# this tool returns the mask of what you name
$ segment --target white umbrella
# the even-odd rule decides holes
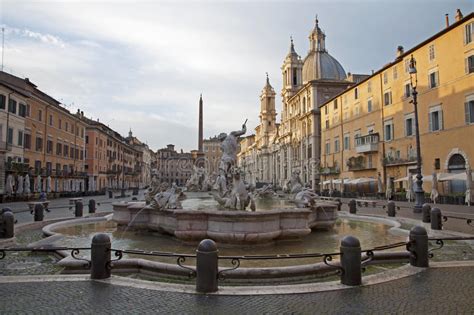
[[[18,178],[18,183],[16,193],[19,195],[23,194],[24,188],[23,190],[24,181],[24,177],[21,175],[19,175]]]
[[[333,180],[331,177],[330,182],[329,195],[332,196],[334,189],[334,185]]]
[[[433,202],[435,205],[436,203],[436,201],[439,195],[438,190],[438,185],[437,174],[434,172],[432,176],[432,187],[431,191],[430,198]]]
[[[344,191],[344,186],[345,182],[344,184],[344,178],[341,178],[340,182],[341,192],[342,194]]]
[[[414,196],[413,185],[413,177],[411,176],[409,177],[407,177],[407,182],[406,199],[410,202],[411,202]]]
[[[41,192],[42,190],[41,176],[39,174],[37,177],[36,187],[36,191],[38,192]]]
[[[7,177],[5,189],[6,193],[8,196],[12,195],[13,191],[13,177],[10,173]]]
[[[30,189],[30,179],[28,174],[25,176],[24,183],[25,181],[24,186],[24,190],[25,194],[30,194],[31,190]]]
[[[380,174],[378,174],[377,180],[378,194],[382,194],[383,192],[383,186],[382,179]]]
[[[57,177],[56,176],[54,183],[54,187],[55,187],[54,191],[57,192],[58,192],[59,186],[59,181]]]
[[[386,182],[386,199],[389,200],[392,198],[392,190],[390,178],[391,177],[387,177]]]
[[[52,189],[51,188],[51,176],[48,176],[46,180],[46,192],[49,193],[50,193]]]
[[[470,168],[469,167],[466,171],[466,184],[465,203],[467,203],[469,207],[471,204],[472,194],[473,184],[473,180],[472,178],[473,176]]]

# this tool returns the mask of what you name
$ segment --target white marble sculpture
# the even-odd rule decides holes
[[[295,195],[294,201],[297,207],[299,208],[303,208],[312,207],[316,202],[316,198],[319,196],[311,189],[307,188],[303,188],[302,190]]]
[[[255,188],[255,192],[254,196],[260,198],[272,198],[276,196],[277,196],[272,184],[267,184],[260,188],[256,189]]]
[[[294,172],[293,170],[291,177],[285,185],[284,187],[284,191],[288,193],[295,194],[299,192],[303,189],[303,185],[299,175],[299,171],[295,170]]]

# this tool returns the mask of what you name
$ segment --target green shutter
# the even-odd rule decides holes
[[[439,110],[439,130],[443,130],[444,129],[443,118],[443,111],[441,110]]]
[[[468,124],[469,124],[471,120],[470,115],[469,106],[469,102],[465,102],[464,104],[465,110],[465,123]]]
[[[430,132],[433,131],[432,115],[432,113],[428,113],[429,119],[429,130]]]

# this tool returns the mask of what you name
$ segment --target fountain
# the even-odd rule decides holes
[[[290,193],[295,194],[292,207],[283,207],[277,202],[268,210],[257,209],[254,196],[250,193],[241,177],[241,173],[236,164],[236,159],[238,144],[238,137],[246,133],[246,121],[241,130],[233,131],[228,134],[222,133],[219,137],[221,141],[222,156],[219,167],[219,175],[216,180],[211,194],[216,202],[215,206],[197,210],[184,208],[180,203],[181,189],[173,185],[171,189],[158,183],[155,179],[146,196],[146,202],[123,202],[113,204],[113,220],[120,226],[126,226],[131,229],[155,231],[172,235],[181,240],[197,242],[205,238],[211,238],[217,242],[235,244],[257,244],[288,239],[299,239],[311,233],[311,229],[330,229],[335,223],[337,217],[336,204],[316,200],[317,195],[309,189],[304,189],[298,173],[293,173],[292,178],[287,185]],[[202,186],[205,179],[205,170],[196,167],[193,176],[188,182],[188,187],[194,191],[198,191],[196,201],[206,195]],[[264,191],[255,193],[262,195]],[[269,193],[269,187],[265,191]]]

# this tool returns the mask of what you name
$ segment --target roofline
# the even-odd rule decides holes
[[[401,55],[397,57],[394,61],[390,62],[381,68],[370,75],[370,76],[356,84],[353,85],[347,89],[337,94],[319,106],[320,108],[328,104],[333,101],[340,96],[374,77],[394,65],[400,62],[407,56],[411,54],[418,49],[430,42],[440,37],[446,33],[459,26],[468,20],[474,17],[474,12],[471,12],[460,20],[443,29],[437,33],[423,41],[417,45],[406,51]]]
[[[23,96],[29,98],[31,97],[31,93],[30,95],[29,92],[25,91],[24,92],[20,90],[16,87],[6,83],[2,82],[0,82],[0,85],[6,87],[6,88]]]

